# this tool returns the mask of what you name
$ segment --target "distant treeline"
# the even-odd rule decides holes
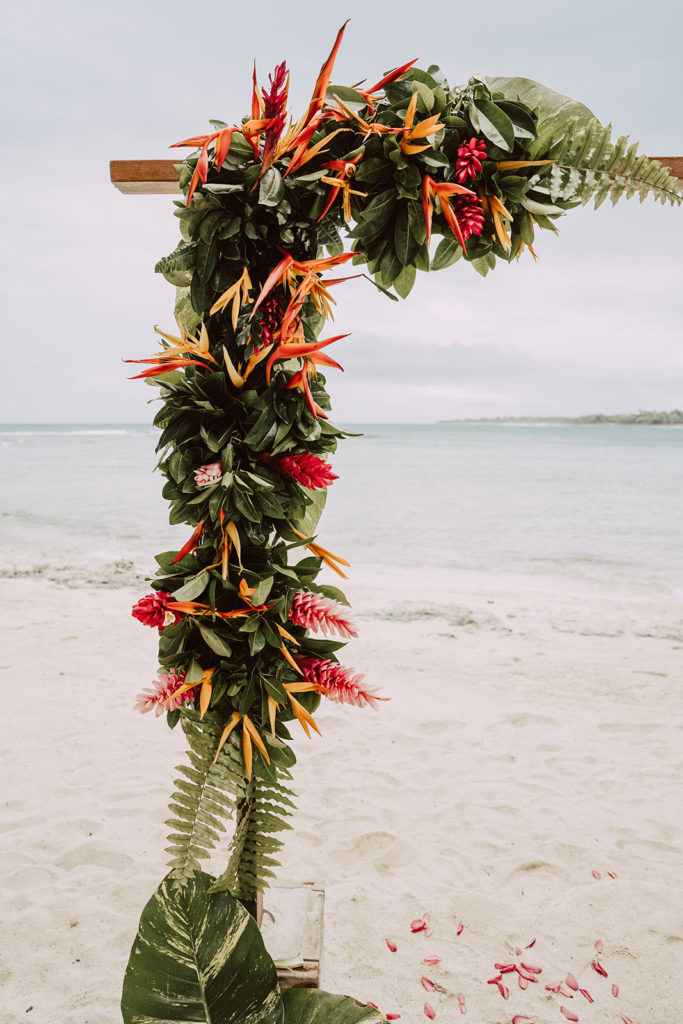
[[[608,415],[596,413],[574,418],[566,417],[547,417],[531,416],[511,417],[507,416],[473,419],[459,419],[439,421],[445,423],[481,423],[504,424],[508,423],[531,424],[574,424],[578,425],[593,424],[640,425],[683,425],[683,411],[676,409],[670,411],[651,411],[641,410],[637,413]]]

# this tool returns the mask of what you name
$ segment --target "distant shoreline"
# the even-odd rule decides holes
[[[675,409],[670,412],[655,412],[643,411],[633,414],[616,414],[612,415],[598,414],[593,414],[577,417],[512,416],[505,416],[482,418],[471,418],[438,420],[439,424],[485,424],[504,425],[508,424],[575,425],[638,425],[642,426],[683,425],[683,411]]]

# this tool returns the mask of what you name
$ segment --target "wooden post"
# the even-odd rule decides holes
[[[125,194],[158,194],[181,195],[178,183],[179,173],[176,169],[176,161],[165,159],[163,160],[111,160],[110,165],[110,173],[111,181],[119,191]],[[666,156],[653,158],[669,168],[683,187],[683,157]]]

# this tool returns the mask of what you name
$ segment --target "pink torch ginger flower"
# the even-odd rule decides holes
[[[212,483],[221,477],[223,471],[221,461],[201,466],[193,472],[196,485],[199,487]]]
[[[375,707],[377,701],[389,699],[380,697],[370,690],[365,688],[361,685],[364,677],[359,674],[353,674],[352,670],[328,660],[313,657],[297,659],[305,680],[314,683],[317,691],[334,700],[359,707]]]
[[[168,608],[168,603],[173,601],[173,595],[161,591],[157,591],[140,599],[132,608],[132,615],[144,624],[153,627],[158,627],[161,632],[166,626],[175,624],[185,616]]]
[[[177,673],[173,667],[167,675],[159,674],[152,688],[147,688],[137,695],[134,709],[144,714],[154,709],[157,718],[166,711],[174,710],[194,700],[196,692],[195,688],[185,692],[175,699],[173,695],[182,688],[186,672]]]
[[[302,453],[278,458],[276,462],[278,468],[304,486],[310,489],[323,489],[330,485],[338,476],[332,472],[331,468],[325,460],[309,453]]]
[[[339,605],[327,598],[304,591],[298,591],[294,597],[289,620],[294,624],[314,631],[321,632],[325,635],[335,632],[340,636],[346,638],[357,637],[357,632],[351,621],[345,618]]]

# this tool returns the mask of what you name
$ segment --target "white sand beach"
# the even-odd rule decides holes
[[[326,883],[324,987],[371,1001],[410,1024],[422,1021],[425,999],[444,1023],[462,1019],[456,995],[464,994],[471,1022],[504,1024],[520,1013],[539,1024],[563,1024],[562,1005],[586,1024],[672,1024],[683,1019],[683,824],[676,780],[681,768],[681,693],[683,634],[680,605],[662,595],[490,576],[415,576],[349,586],[360,635],[343,656],[391,701],[376,712],[326,704],[318,714],[324,739],[297,739],[299,811],[283,855],[282,877]],[[165,873],[164,828],[173,767],[182,758],[183,734],[131,709],[136,694],[154,676],[156,635],[129,617],[138,589],[71,588],[44,581],[3,580],[0,589],[5,629],[0,662],[3,683],[2,946],[0,1017],[8,1024],[112,1024],[117,1021],[122,977],[141,909]],[[487,979],[498,975],[493,963],[523,961],[542,968],[540,982],[520,991],[514,973],[507,1002]],[[569,999],[545,989],[570,971],[595,1000],[591,1005],[578,991]],[[410,921],[428,911],[434,935],[411,934]],[[419,983],[424,974],[439,987],[429,995]],[[590,967],[597,958],[609,975],[604,979]],[[432,953],[443,960],[433,968],[422,963]]]

